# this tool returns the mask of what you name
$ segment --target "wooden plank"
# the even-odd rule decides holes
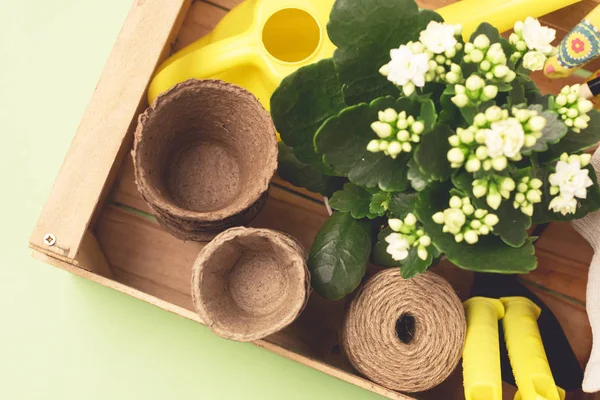
[[[135,121],[140,103],[145,100],[145,90],[164,49],[170,43],[174,27],[191,0],[159,0],[150,2],[138,1],[134,3],[117,40],[84,116],[30,240],[32,244],[64,257],[75,258],[88,226],[109,179],[133,121]],[[43,236],[53,232],[57,240],[54,246],[48,247],[43,244]]]
[[[206,35],[210,33],[216,25],[227,13],[226,9],[221,8],[203,1],[195,1],[190,8],[187,14],[184,22],[178,36],[176,44],[173,50],[178,51]]]
[[[112,278],[113,274],[104,254],[102,251],[96,238],[90,231],[86,231],[84,238],[79,251],[75,259],[75,260],[80,267],[84,265],[88,267],[90,271],[96,273],[105,277]]]

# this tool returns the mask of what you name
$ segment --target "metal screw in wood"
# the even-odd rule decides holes
[[[44,236],[43,242],[48,246],[54,246],[56,242],[56,236],[50,233]]]

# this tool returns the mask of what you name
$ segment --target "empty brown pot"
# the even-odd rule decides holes
[[[156,215],[160,223],[176,236],[185,240],[207,241],[227,228],[248,223],[256,216],[264,204],[270,182],[277,167],[277,142],[275,129],[269,114],[252,94],[238,86],[215,80],[200,80],[191,79],[176,86],[163,94],[140,116],[135,138],[133,154],[136,180],[139,190]]]
[[[310,291],[310,275],[306,265],[304,250],[296,240],[280,232],[264,229],[232,228],[219,235],[201,251],[193,267],[192,294],[196,310],[205,323],[218,335],[229,339],[246,342],[261,339],[282,329],[292,323],[299,315],[307,302]]]

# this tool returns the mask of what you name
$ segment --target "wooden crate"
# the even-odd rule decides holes
[[[30,241],[34,256],[48,263],[201,323],[194,310],[190,293],[191,265],[204,244],[178,241],[159,226],[135,187],[131,157],[132,135],[139,113],[147,106],[145,92],[155,68],[170,54],[208,33],[227,12],[242,0],[193,1],[189,0],[136,0],[125,22]],[[591,333],[585,310],[585,290],[587,270],[593,250],[568,224],[552,224],[538,243],[539,268],[522,279],[557,315],[582,366],[587,362],[591,346]],[[338,335],[346,305],[345,301],[329,302],[313,294],[304,313],[291,327],[255,344],[393,400],[412,398],[379,386],[360,376],[344,358],[338,343]],[[275,177],[266,206],[253,225],[286,231],[308,247],[327,215],[319,196],[303,191]],[[563,35],[597,3],[588,0],[543,18]],[[443,385],[426,393],[414,395],[418,399],[463,399],[460,367]],[[464,299],[467,294],[473,275],[443,262],[434,269],[449,280]],[[557,92],[566,81],[551,81],[539,75],[535,78],[544,92]],[[421,6],[435,9],[454,0],[422,0]],[[505,398],[512,398],[515,388],[506,386]],[[48,246],[48,233],[57,238],[54,245]]]

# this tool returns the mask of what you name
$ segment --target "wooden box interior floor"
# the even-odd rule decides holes
[[[131,157],[126,155],[108,198],[89,229],[96,237],[108,264],[104,275],[120,284],[123,291],[132,290],[148,294],[170,305],[177,312],[194,319],[193,306],[190,291],[191,267],[203,244],[183,241],[174,238],[159,226],[135,186]],[[559,319],[582,366],[587,362],[591,346],[591,332],[585,310],[585,290],[588,266],[594,251],[568,224],[557,223],[550,225],[537,244],[539,266],[537,270],[522,278],[523,282],[545,302]],[[347,301],[331,302],[313,294],[305,311],[294,325],[258,344],[294,358],[294,354],[303,356],[321,370],[391,398],[408,398],[384,389],[360,377],[344,358],[338,342],[338,335]],[[276,229],[293,235],[308,249],[327,214],[319,196],[294,187],[275,177],[266,206],[252,225],[256,227]],[[180,49],[211,31],[215,25],[239,0],[193,1],[180,30],[173,51]],[[588,0],[543,18],[544,22],[557,29],[561,38],[597,3]],[[462,377],[459,369],[441,386],[429,392],[411,396],[421,399],[462,399]],[[450,281],[463,299],[467,296],[473,275],[444,262],[433,269]],[[544,93],[559,91],[566,81],[550,81],[537,73],[536,80]],[[450,0],[422,0],[421,7],[436,8],[454,2]],[[505,399],[512,399],[515,388],[505,386]]]

